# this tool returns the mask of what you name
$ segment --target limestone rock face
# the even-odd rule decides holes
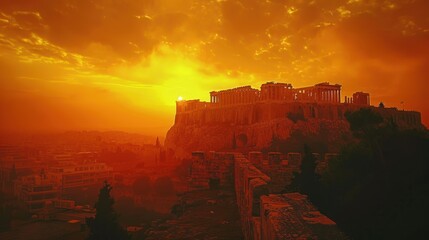
[[[274,138],[283,141],[292,148],[296,145],[304,144],[307,139],[313,139],[318,138],[326,143],[328,148],[332,148],[335,144],[350,136],[349,126],[346,120],[309,119],[302,121],[298,121],[295,123],[286,118],[283,119],[276,119],[269,121],[245,125],[219,124],[185,124],[177,123],[171,127],[167,134],[165,142],[165,146],[175,151],[177,157],[187,156],[193,151],[197,150],[204,151],[228,151],[233,150],[234,144],[236,149],[254,150],[259,151],[270,146]]]
[[[176,157],[188,156],[193,151],[237,151],[245,152],[249,150],[259,151],[270,146],[274,139],[282,148],[275,151],[301,151],[304,143],[310,145],[310,147],[318,152],[338,152],[340,145],[350,140],[349,126],[345,116],[347,112],[357,111],[363,107],[368,108],[380,114],[386,121],[390,121],[401,127],[408,128],[421,128],[421,118],[419,112],[407,111],[399,111],[394,108],[378,108],[364,105],[343,103],[332,103],[273,101],[264,101],[235,104],[218,104],[201,102],[197,100],[178,102],[176,108],[175,125],[168,131],[164,145],[175,152]]]

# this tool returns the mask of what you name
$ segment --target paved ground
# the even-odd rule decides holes
[[[227,190],[215,190],[195,191],[187,193],[182,197],[181,203],[178,207],[179,211],[183,211],[183,215],[178,218],[159,223],[152,228],[146,231],[147,239],[151,240],[168,239],[213,239],[238,240],[243,239],[235,197],[233,189]]]
[[[62,221],[50,221],[46,222],[28,222],[17,225],[13,227],[10,231],[6,232],[0,233],[0,239],[5,240],[30,240],[28,239],[37,240],[54,240],[58,239],[71,240],[78,240],[85,239],[87,233],[79,231],[81,228],[80,223],[74,223],[74,224]]]
[[[0,240],[23,240],[32,239],[39,240],[44,239],[48,240],[53,239],[65,239],[70,240],[79,239],[83,239],[87,236],[87,231],[81,231],[81,224],[85,224],[85,218],[93,216],[95,213],[73,210],[62,210],[55,210],[54,217],[55,215],[55,220],[44,221],[40,220],[16,221],[13,222],[11,231],[0,233]],[[72,224],[68,221],[74,222]]]

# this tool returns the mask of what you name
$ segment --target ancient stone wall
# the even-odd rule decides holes
[[[230,105],[222,107],[210,107],[176,113],[176,122],[168,132],[165,141],[166,148],[174,151],[177,157],[182,158],[188,154],[194,149],[199,149],[207,151],[233,151],[232,141],[235,135],[238,147],[244,147],[250,151],[255,150],[259,151],[269,146],[274,138],[288,140],[296,130],[303,136],[316,136],[322,133],[326,135],[323,140],[328,147],[327,151],[338,151],[337,147],[344,143],[344,138],[351,135],[348,123],[343,115],[348,111],[355,111],[363,107],[355,104],[328,104],[306,103],[285,103],[279,102],[258,102],[251,104]],[[402,111],[392,108],[386,108],[370,107],[375,111],[382,115],[386,121],[392,121],[402,128],[422,128],[420,112]]]
[[[249,125],[258,123],[267,122],[277,119],[281,119],[288,118],[293,121],[313,119],[340,120],[345,120],[344,114],[348,111],[356,111],[364,106],[357,104],[307,103],[297,102],[268,101],[261,102],[222,106],[215,106],[204,108],[199,108],[186,111],[176,112],[175,124],[184,125],[197,125],[195,126],[228,124],[241,125]],[[402,126],[421,127],[421,117],[419,112],[409,111],[401,111],[394,108],[385,108],[369,107],[379,113],[384,117]]]
[[[246,239],[255,239],[255,235],[258,235],[259,229],[254,226],[258,226],[260,203],[260,196],[265,195],[269,193],[268,184],[270,182],[270,178],[258,169],[248,160],[241,154],[235,154],[234,169],[234,181],[237,203],[241,219],[243,233]]]
[[[218,107],[213,107],[198,109],[176,113],[176,117],[175,124],[193,125],[218,124],[224,124],[247,125],[264,122],[268,122],[274,119],[293,118],[296,114],[296,118],[303,119],[311,119],[309,118],[336,120],[343,120],[345,111],[351,108],[358,107],[354,105],[349,106],[337,104],[329,104],[307,103],[294,102],[292,103],[277,101],[269,101],[265,102],[251,103]]]
[[[233,176],[232,178],[234,156],[232,153],[214,152],[209,152],[207,153],[199,151],[200,152],[192,152],[192,160],[190,172],[190,177],[189,188],[193,190],[196,189],[208,189],[211,187],[219,187],[232,186],[233,182]]]
[[[191,181],[190,183],[191,189],[209,189],[210,181],[216,179],[221,187],[229,186],[234,187],[241,221],[242,230],[246,240],[267,240],[311,238],[342,239],[342,235],[336,227],[335,223],[321,213],[308,201],[306,196],[298,193],[280,194],[272,194],[281,192],[286,185],[290,184],[294,171],[299,171],[302,157],[300,153],[290,153],[286,155],[275,152],[269,152],[265,158],[261,152],[251,152],[248,159],[240,153],[205,152],[197,151],[192,153]],[[320,154],[315,154],[321,163],[328,161],[337,154],[325,153],[324,161],[320,160]]]
[[[269,189],[270,193],[277,193],[284,192],[286,187],[291,184],[293,177],[295,172],[300,172],[300,169],[302,161],[302,154],[298,152],[290,152],[286,154],[271,152],[265,157],[261,152],[253,151],[248,154],[248,158],[250,162],[263,172],[270,177],[271,181],[269,185]],[[328,166],[329,161],[339,155],[336,153],[312,153],[316,161],[316,172],[320,174],[325,170]]]
[[[273,179],[255,166],[254,163],[265,165],[274,165],[268,167],[268,171],[273,171],[272,167],[276,168],[282,166],[285,161],[279,153],[270,153],[266,161],[262,159],[262,154],[257,152],[251,152],[249,160],[239,153],[234,154],[234,183],[238,208],[240,214],[243,233],[246,240],[269,240],[292,239],[345,239],[344,235],[339,231],[334,222],[322,214],[308,201],[307,196],[298,193],[278,194],[272,194],[272,189],[270,185],[275,184]],[[294,153],[289,156],[291,158],[300,159],[299,153]],[[288,171],[292,169],[282,168]]]
[[[214,183],[217,182],[219,187],[233,186],[233,165],[235,157],[235,153],[215,152],[207,152],[197,151],[192,153],[192,160],[190,172],[189,189],[193,190],[200,189],[210,189],[210,182]],[[250,169],[259,169],[271,179],[270,183],[268,187],[270,193],[278,193],[284,191],[286,186],[290,185],[295,171],[299,173],[302,159],[301,153],[291,152],[287,154],[283,154],[276,152],[270,152],[266,155],[255,151],[248,154],[248,161],[253,165]],[[312,153],[316,158],[317,170],[319,174],[328,166],[328,162],[334,157],[338,155],[334,153],[326,153],[323,155],[319,153]]]

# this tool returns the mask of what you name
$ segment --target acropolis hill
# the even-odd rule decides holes
[[[361,108],[370,108],[379,113],[387,121],[391,121],[403,128],[422,128],[420,112],[407,111],[370,105],[370,93],[356,92],[350,97],[345,97],[341,103],[341,84],[320,83],[309,87],[293,88],[292,84],[269,82],[261,85],[260,90],[246,86],[219,91],[210,91],[210,102],[205,102],[198,100],[184,100],[176,102],[176,113],[174,126],[168,131],[165,143],[166,147],[174,150],[178,156],[189,153],[194,150],[229,150],[233,147],[232,142],[236,142],[236,147],[245,150],[260,150],[269,146],[274,139],[293,140],[292,136],[298,135],[302,138],[309,136],[320,136],[326,144],[329,151],[337,151],[338,144],[348,138],[350,134],[348,123],[345,118],[345,113],[349,111],[355,111]]]

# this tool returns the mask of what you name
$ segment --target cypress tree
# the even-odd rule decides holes
[[[112,189],[111,185],[106,181],[103,186],[100,190],[98,199],[95,205],[96,210],[96,214],[94,218],[87,219],[87,224],[90,230],[88,238],[90,240],[114,240],[130,239],[130,237],[126,231],[120,225],[117,220],[118,216],[113,208],[114,200],[111,196],[110,193]]]

